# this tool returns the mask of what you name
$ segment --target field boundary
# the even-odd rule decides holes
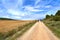
[[[56,34],[56,38],[57,36],[60,40],[60,21],[48,21],[48,23],[45,19],[43,22],[44,22],[47,27],[48,25],[48,28],[52,31],[55,36]]]
[[[16,40],[17,37],[19,37],[25,33],[23,32],[25,32],[31,27],[32,27],[33,24],[35,24],[35,22],[27,24],[26,24],[24,28],[21,30],[17,32],[13,35],[9,37],[8,37],[4,40]]]

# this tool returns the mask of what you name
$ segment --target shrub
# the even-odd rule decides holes
[[[59,9],[55,15],[58,16],[56,15],[60,16],[60,11]]]
[[[56,21],[60,21],[60,16],[57,16],[53,17],[53,20]]]

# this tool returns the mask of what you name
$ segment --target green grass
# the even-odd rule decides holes
[[[50,21],[44,20],[46,21],[42,21],[49,27],[47,28],[50,28],[55,35],[60,38],[60,21]]]
[[[0,35],[0,40],[4,40],[4,36],[1,32]]]

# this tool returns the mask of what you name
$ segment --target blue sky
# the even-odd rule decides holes
[[[60,0],[0,0],[0,17],[4,17],[9,18],[23,20],[34,20],[41,19],[45,18],[46,14],[50,14],[49,15],[53,14],[54,15],[59,9],[60,11]]]

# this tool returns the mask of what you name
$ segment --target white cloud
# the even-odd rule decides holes
[[[33,9],[34,10],[30,10],[36,12],[43,11],[45,10],[41,10]]]
[[[10,8],[14,9],[19,7],[17,6],[21,7],[23,4],[23,0],[2,0],[2,2],[4,6],[6,9]]]
[[[32,20],[43,19],[45,16],[45,14],[34,14],[26,16],[25,16],[21,19],[24,20]]]
[[[10,9],[8,9],[7,12],[13,15],[20,16],[24,16],[26,14],[24,12],[16,10]]]
[[[52,6],[51,5],[47,5],[47,6],[44,7],[46,8],[51,8]]]
[[[21,19],[23,17],[18,16],[14,16],[11,18],[17,19]]]
[[[0,17],[7,18],[11,18],[7,15],[5,16],[0,16]]]
[[[49,5],[43,6],[38,5],[33,8],[51,8],[53,6]]]
[[[42,0],[35,0],[35,7],[40,1]]]
[[[29,6],[25,6],[25,10],[30,11],[36,12],[43,11],[45,10],[43,10],[35,9],[35,7]]]
[[[15,10],[8,9],[8,13],[9,13],[13,15],[20,15],[20,13]]]
[[[16,0],[12,0],[10,3],[9,0],[2,0],[3,1],[4,7],[7,9],[7,12],[5,12],[11,14],[12,16],[10,16],[10,18],[15,18],[15,19],[39,19],[39,18],[43,18],[44,17],[44,14],[41,14],[41,13],[40,14],[36,14],[32,12],[36,12],[37,13],[37,12],[42,12],[42,11],[45,11],[45,9],[43,9],[43,8],[51,8],[52,6],[51,5],[45,5],[45,4],[48,4],[49,2],[47,3],[47,1],[46,2],[42,4],[42,0],[35,0],[35,2],[32,3],[35,3],[35,5],[33,6],[29,4],[28,4],[28,6],[27,5],[23,6],[23,0],[18,0],[16,1]],[[4,16],[4,17],[9,17],[9,16]],[[15,1],[15,2],[12,2],[12,1]],[[39,2],[40,4],[38,4]],[[22,9],[22,7],[24,8]],[[2,11],[0,11],[1,13]],[[25,18],[23,18],[24,16]],[[42,8],[42,9],[39,9]],[[22,9],[22,12],[21,9]],[[6,1],[8,1],[6,2]],[[23,10],[23,9],[25,9]],[[31,15],[31,14],[33,14]],[[12,2],[12,3],[11,2]],[[41,2],[41,3],[40,2]],[[47,9],[48,10],[48,9]],[[29,17],[28,16],[29,16]]]

